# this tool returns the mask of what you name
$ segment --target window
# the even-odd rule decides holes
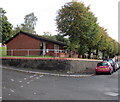
[[[108,66],[108,63],[100,62],[102,63],[98,63],[97,66]]]
[[[54,44],[54,53],[59,53],[59,45]]]

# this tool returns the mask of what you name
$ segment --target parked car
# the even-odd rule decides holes
[[[112,59],[105,59],[107,60],[103,60],[109,62],[113,68],[114,73],[117,69],[115,65],[117,63]]]
[[[101,61],[103,62],[99,62],[97,65],[95,70],[96,74],[101,73],[107,73],[112,74],[113,70],[113,67],[109,62],[105,61]]]
[[[120,67],[118,63],[115,63],[115,68],[116,70],[120,68],[118,67]]]
[[[119,67],[118,69],[120,69],[120,62],[118,63],[117,63]]]

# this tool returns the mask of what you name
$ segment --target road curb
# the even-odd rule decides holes
[[[66,77],[74,77],[78,78],[83,77],[89,77],[95,75],[93,74],[88,74],[90,75],[83,74],[85,75],[81,75],[67,74],[59,74],[51,73],[41,72],[29,71],[17,69],[4,67],[4,68],[1,69],[6,69],[15,71],[27,73],[41,75],[48,75],[53,76]]]

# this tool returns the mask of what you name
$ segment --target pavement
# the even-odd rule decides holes
[[[68,77],[87,77],[95,75],[95,73],[84,72],[82,73],[74,73],[66,72],[68,73],[55,71],[44,70],[29,68],[23,68],[17,67],[17,68],[12,66],[8,66],[0,65],[0,68],[4,68],[5,69],[17,71],[21,72],[34,74],[43,75],[48,75],[55,76]],[[117,62],[119,65],[120,67],[120,62]]]
[[[55,71],[43,70],[28,68],[19,68],[8,66],[6,66],[0,65],[0,68],[2,68],[15,71],[27,73],[33,74],[44,75],[56,76],[63,77],[87,77],[95,75],[92,73],[71,73],[67,72],[67,73]]]

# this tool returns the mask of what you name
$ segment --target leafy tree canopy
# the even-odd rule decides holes
[[[15,32],[19,32],[20,30],[30,33],[35,34],[36,33],[35,30],[36,23],[38,19],[37,18],[34,14],[35,13],[31,13],[27,15],[26,15],[24,19],[24,23],[20,25],[17,25],[16,29],[15,27]]]
[[[5,17],[6,11],[2,8],[0,8],[0,37],[1,39],[0,40],[2,40],[2,43],[5,43],[9,38],[13,36],[12,29],[13,26],[12,25],[8,20],[6,16]]]
[[[68,3],[63,6],[62,9],[59,10],[56,19],[58,31],[64,36],[69,36],[69,38],[71,42],[72,43],[76,43],[73,45],[76,45],[77,43],[79,50],[78,49],[80,55],[81,54],[82,54],[86,52],[87,50],[86,48],[95,46],[96,44],[99,40],[99,36],[98,32],[99,32],[98,24],[95,22],[97,22],[97,18],[94,15],[90,10],[90,9],[89,5],[87,8],[83,3],[75,2],[71,2],[73,3]],[[84,50],[82,46],[86,46]]]
[[[63,38],[65,37],[59,34],[55,35],[53,35],[49,32],[44,32],[44,35],[42,35],[43,37],[51,39],[57,41],[68,44],[69,39],[65,38]]]

